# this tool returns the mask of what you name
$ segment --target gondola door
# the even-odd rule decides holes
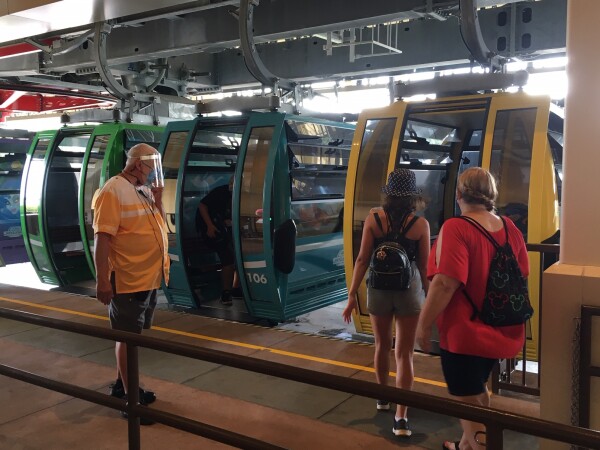
[[[4,130],[0,127],[0,169],[3,173],[0,177],[0,250],[1,258],[0,263],[9,264],[28,262],[28,257],[24,243],[20,223],[20,188],[24,165],[29,151],[34,134],[25,131],[13,130]]]
[[[38,133],[27,160],[22,181],[21,206],[21,221],[29,255],[39,277],[42,282],[64,286],[92,279],[92,275],[88,268],[82,246],[78,215],[78,197],[81,167],[85,150],[92,131],[91,127],[76,127],[47,132]]]
[[[111,133],[102,126],[98,126],[94,131],[83,159],[79,197],[79,224],[85,253],[89,268],[95,278],[94,249],[94,232],[93,228],[94,200],[97,195],[100,188],[109,177],[103,171],[105,168],[104,160],[117,137],[116,133]],[[103,128],[105,130],[97,132]]]
[[[558,202],[551,156],[548,145],[547,135],[550,99],[542,96],[531,96],[524,93],[509,95],[498,95],[493,98],[488,119],[482,165],[493,173],[498,183],[498,198],[496,204],[498,213],[510,217],[522,233],[526,242],[536,244],[553,235],[558,229],[558,215],[553,205]],[[527,357],[536,361],[539,336],[540,302],[539,293],[540,254],[536,252],[529,252],[530,272],[528,280],[530,298],[536,314],[527,324]]]
[[[57,132],[39,132],[34,139],[25,163],[21,182],[20,199],[22,235],[29,258],[39,278],[45,283],[59,285],[57,273],[47,248],[44,244],[46,232],[42,220],[42,207],[48,152],[56,138]]]
[[[399,145],[401,124],[406,108],[406,103],[398,102],[386,108],[365,111],[360,115],[354,136],[348,169],[345,197],[344,226],[344,257],[347,285],[351,284],[355,261],[359,253],[364,222],[371,208],[380,206],[382,199],[381,187],[386,183],[387,174],[394,169]],[[363,279],[358,294],[358,312],[353,319],[358,332],[373,333],[367,308],[366,285]]]
[[[244,136],[236,170],[233,195],[233,216],[234,238],[236,251],[237,269],[249,313],[255,316],[270,319],[276,321],[283,320],[283,309],[279,290],[284,291],[287,275],[275,266],[274,255],[283,249],[276,249],[274,237],[278,230],[290,217],[289,195],[281,195],[282,192],[289,192],[289,176],[279,172],[288,171],[287,156],[282,134],[284,115],[279,113],[267,113],[265,114],[253,114],[250,118]]]
[[[190,140],[196,122],[184,121],[170,123],[163,136],[159,151],[162,157],[164,174],[165,186],[163,193],[163,208],[166,217],[169,247],[168,251],[171,263],[170,270],[169,284],[167,285],[163,282],[163,291],[170,303],[180,306],[189,307],[197,306],[194,301],[194,296],[188,278],[186,267],[186,260],[182,251],[182,239],[187,235],[182,231],[181,214],[181,195],[184,172],[180,167],[186,167],[184,163],[191,144]]]
[[[79,193],[82,163],[93,128],[85,127],[62,128],[48,153],[46,168],[46,175],[42,197],[42,219],[44,223],[46,234],[46,246],[57,272],[58,280],[61,286],[65,286],[93,279],[93,275],[88,265],[83,245],[79,224]]]

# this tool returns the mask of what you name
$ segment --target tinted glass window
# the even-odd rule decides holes
[[[509,216],[527,239],[528,208],[532,150],[535,125],[536,109],[530,109],[499,111],[497,116],[492,145],[492,155],[490,170],[494,175],[498,183],[498,191],[497,208],[500,214]]]

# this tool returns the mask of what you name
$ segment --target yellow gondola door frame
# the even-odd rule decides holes
[[[557,208],[548,207],[549,204],[558,204],[554,171],[547,136],[550,99],[544,96],[532,96],[522,93],[516,94],[498,94],[492,97],[485,136],[482,163],[482,167],[489,169],[495,176],[498,182],[499,194],[497,204],[499,214],[510,216],[523,233],[527,243],[540,243],[558,230],[558,215]],[[540,271],[540,253],[529,251],[530,271],[528,281],[530,300],[535,311],[540,311],[539,275]],[[540,314],[538,313],[527,323],[527,358],[536,361],[539,338],[539,324]],[[556,200],[549,202],[549,196]]]
[[[344,225],[344,258],[347,286],[350,287],[356,258],[359,252],[364,222],[371,208],[380,206],[382,201],[381,187],[386,183],[387,175],[395,168],[402,124],[398,118],[403,117],[406,109],[406,103],[398,102],[388,107],[366,111],[361,114],[354,136],[349,162],[345,196]],[[358,303],[358,313],[354,313],[353,318],[357,332],[373,333],[367,308],[366,284],[363,278],[357,295]]]

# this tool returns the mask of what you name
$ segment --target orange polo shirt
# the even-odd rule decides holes
[[[165,222],[154,204],[150,190],[146,188],[136,188],[122,176],[115,176],[108,180],[99,193],[95,201],[93,226],[95,233],[103,232],[112,236],[109,254],[109,270],[114,273],[117,293],[136,292],[160,288],[162,277],[168,283],[169,270],[168,241]]]

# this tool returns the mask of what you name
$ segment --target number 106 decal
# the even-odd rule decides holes
[[[267,284],[267,278],[265,274],[253,273],[246,273],[249,283]]]

